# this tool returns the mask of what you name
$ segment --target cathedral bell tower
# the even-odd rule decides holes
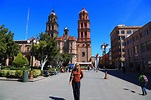
[[[51,37],[55,38],[53,37],[58,37],[58,26],[59,26],[57,21],[57,17],[53,9],[51,13],[48,17],[48,20],[46,24],[46,33],[48,33]]]
[[[78,57],[78,61],[81,62],[86,62],[90,61],[91,55],[91,46],[90,31],[90,21],[88,17],[88,13],[84,8],[80,11],[79,15],[78,26],[78,34],[77,45]]]

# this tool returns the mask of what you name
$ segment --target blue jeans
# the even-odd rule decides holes
[[[74,100],[80,100],[80,82],[78,82],[72,81],[72,85],[74,97]]]
[[[142,93],[143,95],[147,94],[146,89],[146,87],[147,83],[145,83],[141,85]]]

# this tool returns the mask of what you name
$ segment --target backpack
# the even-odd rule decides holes
[[[148,82],[148,78],[144,75],[143,76],[144,82],[147,83]]]

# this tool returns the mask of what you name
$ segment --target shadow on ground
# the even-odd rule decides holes
[[[66,99],[58,97],[50,96],[48,97],[51,98],[53,100],[64,100]]]
[[[137,85],[140,86],[140,84],[138,80],[139,74],[138,72],[128,72],[124,73],[120,70],[112,70],[108,69],[107,71],[109,75],[110,74],[111,75],[119,78],[127,81]],[[151,75],[145,75],[147,76],[149,81],[146,88],[150,90],[151,90]],[[103,72],[104,72],[104,70],[100,70]]]

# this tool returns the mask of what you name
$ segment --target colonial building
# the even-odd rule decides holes
[[[136,31],[142,27],[140,26],[131,26],[119,25],[115,27],[110,34],[111,44],[111,50],[112,66],[116,67],[114,68],[119,68],[125,65],[125,48],[124,50],[125,45],[124,41],[126,37],[127,37],[132,34]]]
[[[80,12],[79,14],[78,25],[78,38],[77,38],[74,36],[70,36],[69,33],[69,29],[67,27],[64,29],[64,33],[63,36],[59,37],[58,36],[58,25],[57,19],[58,21],[57,16],[54,11],[53,9],[51,13],[48,17],[48,20],[46,24],[46,33],[47,33],[52,37],[57,37],[58,44],[59,50],[60,48],[60,53],[67,52],[71,54],[72,54],[72,58],[70,62],[70,63],[74,63],[87,64],[87,62],[90,62],[91,54],[91,47],[90,30],[90,21],[88,16],[88,12],[83,8]]]
[[[48,17],[48,20],[46,24],[46,33],[47,33],[52,37],[58,37],[59,31],[58,33],[58,28],[59,24],[58,26],[58,20],[57,16],[54,11],[53,9],[51,13]]]
[[[72,60],[71,58],[70,63],[74,63],[77,62],[77,53],[76,44],[77,46],[76,40],[77,40],[74,36],[70,36],[68,32],[69,31],[67,27],[64,29],[64,33],[63,36],[57,38],[58,44],[59,50],[60,48],[60,53],[67,52],[70,54],[72,54]]]
[[[33,66],[39,66],[40,64],[40,62],[39,61],[34,58],[36,57],[32,57],[30,53],[30,49],[32,44],[31,42],[29,43],[25,40],[17,40],[14,42],[18,43],[20,52],[28,59],[30,65]],[[29,39],[29,41],[32,41],[36,39],[32,37],[32,38]],[[10,63],[11,63],[11,62],[10,61]]]
[[[127,69],[133,70],[137,71],[144,70],[151,73],[151,22],[149,22],[137,31],[135,32],[131,35],[125,39],[125,50],[126,54],[125,57],[126,61],[125,59]]]
[[[90,21],[88,16],[88,12],[83,8],[81,12],[79,13],[78,28],[78,32],[77,47],[77,55],[78,53],[77,57],[77,61],[80,62],[88,62],[90,60],[91,56],[91,45],[90,30]]]
[[[91,46],[90,29],[90,21],[88,16],[88,12],[83,8],[79,13],[78,26],[78,38],[74,37],[76,36],[72,36],[69,34],[69,30],[66,26],[64,29],[64,31],[63,36],[58,37],[59,32],[58,31],[59,24],[58,22],[58,18],[53,9],[52,11],[48,17],[48,21],[46,23],[46,34],[48,34],[52,37],[56,37],[58,42],[58,44],[57,44],[60,50],[60,53],[67,52],[71,54],[72,54],[72,58],[69,63],[89,64],[91,64]],[[30,51],[30,45],[32,44],[27,43],[27,41],[22,40],[20,41],[16,41],[16,43],[18,43],[20,47],[20,51],[27,57],[30,63],[30,65],[37,66],[39,65],[39,63],[33,56],[33,59],[31,59],[29,51]]]

